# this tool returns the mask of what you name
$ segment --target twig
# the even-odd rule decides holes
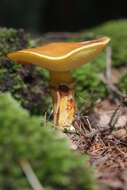
[[[106,78],[109,83],[111,80],[111,66],[112,60],[111,62],[112,51],[111,47],[107,47],[106,52]]]
[[[86,138],[91,138],[100,133],[107,131],[107,130],[112,128],[111,127],[110,125],[106,125],[104,126],[102,128],[102,126],[99,128],[90,133],[86,134],[85,135]],[[115,126],[116,130],[118,127]]]
[[[116,124],[121,114],[121,111],[122,103],[120,103],[113,113],[109,122],[109,124],[104,126],[98,127],[98,129],[90,133],[85,135],[85,137],[88,137],[86,138],[91,137],[92,137],[101,132],[103,132],[109,129],[113,129],[112,130],[117,127],[114,125]]]
[[[91,138],[98,134],[99,133],[103,132],[109,129],[110,129],[114,130],[112,129],[117,128],[115,125],[117,122],[121,114],[121,107],[122,107],[121,103],[120,103],[113,113],[109,122],[109,124],[104,126],[98,127],[98,129],[93,131],[93,132],[86,134],[85,137],[89,138],[87,137]]]
[[[44,189],[39,181],[32,168],[30,164],[27,160],[23,159],[19,159],[19,162],[22,169],[25,175],[26,176],[29,183],[33,190],[44,190]]]
[[[101,127],[98,129],[94,130],[94,131],[87,134],[85,134],[86,139],[87,138],[91,138],[98,134],[107,130],[110,129],[110,126],[108,125],[104,126],[103,128]]]
[[[126,98],[127,96],[127,95],[122,93],[113,83],[111,79],[111,66],[112,60],[111,62],[112,51],[110,47],[108,47],[106,53],[106,75],[105,77],[103,73],[100,77],[103,83],[106,84],[109,91],[113,92],[119,96],[123,98]]]
[[[102,79],[102,80],[107,86],[109,90],[109,91],[113,91],[114,92],[121,97],[122,97],[122,99],[126,97],[126,95],[124,94],[118,89],[117,88],[112,82],[111,77],[111,64],[112,60],[111,62],[112,51],[110,47],[109,46],[106,50],[106,77],[105,79],[104,74],[101,79]],[[109,126],[113,129],[118,120],[118,119],[121,114],[121,106],[122,108],[121,104],[123,103],[120,103],[112,115],[111,120],[110,118]]]
[[[93,131],[91,124],[88,117],[86,116],[85,115],[85,119],[87,123],[87,125],[89,129],[89,131]]]
[[[112,115],[110,120],[108,124],[104,126],[98,126],[98,129],[97,129],[93,131],[91,126],[90,122],[86,116],[85,118],[87,121],[88,126],[90,131],[91,132],[87,133],[84,131],[84,137],[89,138],[91,138],[98,134],[106,131],[110,129],[111,130],[115,129],[113,128],[119,128],[115,126],[121,114],[122,102],[122,100],[115,110]],[[62,132],[70,134],[75,134],[79,135],[79,131],[71,131],[67,129],[63,129],[65,130]],[[79,127],[79,125],[76,121],[75,123],[77,126],[78,129]]]
[[[121,114],[121,110],[122,106],[121,104],[123,103],[120,103],[113,113],[109,122],[109,126],[113,129],[115,126],[115,125],[117,122]]]
[[[126,98],[127,96],[126,94],[124,94],[113,84],[110,82],[109,84],[109,81],[107,81],[103,73],[100,77],[101,81],[105,84],[106,84],[109,90],[113,92],[118,96],[123,97],[121,98]]]
[[[98,134],[106,131],[110,129],[110,130],[114,130],[113,129],[118,127],[115,126],[121,114],[121,111],[122,103],[120,103],[113,113],[110,120],[108,124],[104,126],[99,126],[98,129],[97,129],[93,131],[91,125],[89,121],[90,130],[91,129],[90,131],[92,131],[86,134],[84,131],[84,137],[89,138],[91,138]],[[62,132],[70,134],[75,134],[79,135],[79,132],[77,131],[71,131],[67,129],[63,129],[65,130]],[[77,123],[77,121],[75,124],[79,127]]]
[[[106,52],[106,74],[105,78],[107,82],[108,86],[107,84],[107,87],[110,93],[111,90],[110,88],[112,85],[111,72],[112,59],[111,61],[112,57],[112,51],[111,47],[107,47]]]

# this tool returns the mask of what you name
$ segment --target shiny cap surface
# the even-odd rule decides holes
[[[103,50],[110,40],[108,37],[104,37],[95,40],[80,42],[62,42],[50,43],[36,48],[26,49],[14,52],[8,54],[9,59],[10,59],[17,62],[17,63],[26,64],[33,64],[52,71],[69,71],[69,70],[77,68],[93,59],[103,51]]]

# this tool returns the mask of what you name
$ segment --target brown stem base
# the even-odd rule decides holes
[[[75,111],[76,104],[75,104],[73,88],[73,84],[69,84],[71,85],[59,85],[57,89],[51,89],[52,99],[53,97],[54,113],[54,123],[56,127],[72,129],[72,123],[74,119]]]

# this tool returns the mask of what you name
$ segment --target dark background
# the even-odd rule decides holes
[[[107,1],[109,0],[0,0],[0,26],[12,27],[17,28],[24,28],[27,30],[37,32],[39,33],[53,31],[75,31],[95,26],[109,20],[116,19],[125,18],[127,17],[126,2],[122,1],[113,0]]]

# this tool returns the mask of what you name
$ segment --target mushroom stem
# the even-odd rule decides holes
[[[66,128],[73,129],[72,124],[74,117],[76,105],[74,97],[74,84],[70,72],[50,72],[50,79],[51,93],[53,101],[54,117],[54,122],[55,126],[62,128]]]

